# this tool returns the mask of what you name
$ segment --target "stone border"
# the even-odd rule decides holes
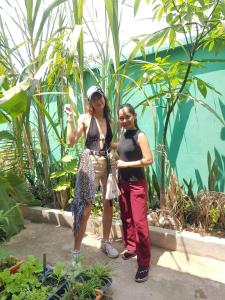
[[[225,261],[225,239],[209,236],[202,236],[199,234],[186,231],[178,231],[151,226],[149,226],[151,233],[151,241],[153,245],[170,250],[175,250],[184,252],[188,255],[191,254],[208,257]],[[29,220],[39,223],[42,222],[55,224],[59,226],[64,226],[72,228],[73,222],[73,217],[71,212],[40,207],[28,207],[24,206],[22,209],[24,217]],[[87,231],[101,236],[102,228],[101,217],[90,217],[87,226]],[[119,220],[113,220],[113,223],[111,233],[111,238],[116,239],[122,237],[121,224]]]

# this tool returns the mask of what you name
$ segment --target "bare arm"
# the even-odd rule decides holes
[[[84,132],[84,125],[85,127],[84,120],[84,115],[81,115],[78,120],[77,127],[76,129],[74,126],[74,121],[71,121],[73,120],[67,122],[67,144],[70,146],[74,145],[79,139]]]
[[[138,167],[144,167],[149,165],[152,164],[153,160],[151,149],[146,136],[144,133],[140,133],[138,136],[138,140],[137,141],[141,149],[143,157],[142,159],[135,161],[129,161],[127,162],[120,160],[117,161],[118,165],[118,168]]]
[[[75,130],[74,123],[74,113],[71,105],[70,104],[66,104],[64,109],[67,114],[67,144],[70,146],[74,145],[79,139],[84,131],[85,131],[85,121],[87,116],[84,114],[79,117],[77,127]]]

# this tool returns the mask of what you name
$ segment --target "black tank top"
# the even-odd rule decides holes
[[[105,151],[109,150],[113,135],[112,132],[111,127],[108,120],[106,118],[106,123],[107,129],[106,131],[105,142],[102,149],[100,149],[100,136],[96,121],[94,117],[92,117],[91,120],[88,132],[86,138],[85,147],[91,150],[98,151],[102,150]]]
[[[142,159],[143,157],[141,149],[137,142],[138,136],[141,132],[138,128],[134,130],[128,130],[121,135],[118,145],[118,150],[119,158],[124,161],[136,161]],[[139,168],[123,168],[119,169],[119,178],[120,180],[131,181],[139,181],[145,179],[144,170],[143,166]]]

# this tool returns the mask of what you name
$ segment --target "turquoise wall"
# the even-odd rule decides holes
[[[213,161],[216,156],[219,166],[219,191],[225,191],[225,128],[219,120],[214,115],[201,105],[196,103],[191,100],[179,104],[171,116],[167,138],[168,157],[172,166],[175,170],[180,182],[183,182],[184,177],[188,182],[191,178],[195,182],[194,189],[200,189],[204,186],[208,186],[208,179],[207,152],[209,151]],[[196,87],[191,87],[191,93],[197,98],[202,100],[213,108],[222,119],[225,120],[225,103],[224,99],[225,91],[225,62],[204,63],[204,69],[195,69],[194,74],[198,77],[214,86],[222,95],[222,96],[208,90],[206,100],[201,96]],[[164,110],[160,107],[154,108],[147,108],[142,115],[142,108],[137,108],[139,127],[148,135],[150,143],[156,158],[153,166],[159,175],[159,166],[157,162],[157,147],[161,140],[164,121]],[[206,51],[202,51],[197,58],[202,59],[204,58],[225,59],[225,50],[221,55],[216,57]],[[172,60],[183,59],[182,50],[178,48],[173,51]],[[136,104],[144,99],[142,93],[136,93],[130,102]],[[148,87],[145,89],[153,95],[155,87]],[[153,102],[152,106],[163,105],[163,101]],[[163,51],[160,55],[167,55],[171,53]],[[150,61],[154,60],[153,54],[148,57]],[[156,123],[152,122],[155,116]]]

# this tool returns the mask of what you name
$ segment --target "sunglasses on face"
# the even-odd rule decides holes
[[[102,95],[98,93],[96,93],[91,99],[91,101],[95,102],[96,101],[100,100],[102,97]]]

